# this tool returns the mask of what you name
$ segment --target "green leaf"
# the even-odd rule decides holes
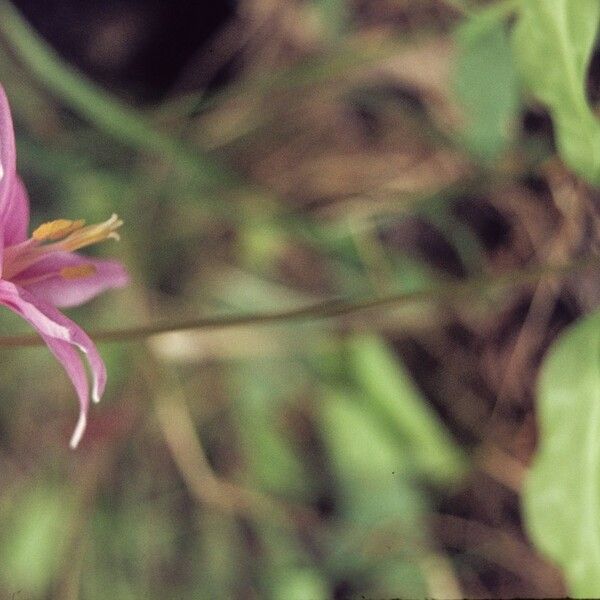
[[[345,0],[316,0],[316,5],[321,15],[322,20],[331,38],[335,39],[341,37],[348,24],[348,7]]]
[[[23,497],[14,503],[14,508],[0,524],[1,531],[0,550],[3,558],[0,572],[9,589],[15,592],[19,591],[32,597],[41,597],[55,579],[68,539],[69,528],[72,517],[73,504],[70,498],[65,496],[64,492],[49,485],[41,484],[35,487],[26,489]]]
[[[519,107],[519,95],[518,78],[508,37],[503,24],[497,18],[491,19],[489,14],[485,12],[474,17],[459,28],[456,33],[456,40],[459,52],[454,77],[455,94],[464,114],[466,124],[463,134],[464,144],[470,151],[484,159],[492,159],[505,149],[512,136],[512,124],[516,120]]]
[[[235,597],[235,590],[240,578],[239,564],[243,556],[241,550],[243,543],[240,538],[239,525],[231,515],[202,511],[198,517],[200,526],[199,532],[194,538],[194,551],[199,564],[210,565],[210,569],[197,569],[193,574],[194,581],[192,589],[197,598],[228,598]]]
[[[465,458],[433,410],[422,396],[405,369],[381,338],[371,335],[355,336],[349,344],[349,364],[352,368],[352,376],[362,390],[363,401],[410,454],[417,467],[426,475],[436,482],[445,483],[453,481],[464,472]]]
[[[272,596],[275,600],[305,600],[309,598],[326,598],[330,596],[327,584],[316,570],[308,568],[293,568],[288,570],[282,571],[274,585]]]
[[[236,405],[235,414],[238,424],[241,449],[246,458],[248,478],[252,480],[252,485],[270,493],[298,498],[309,498],[314,491],[314,487],[296,448],[292,444],[282,425],[284,411],[303,384],[304,375],[297,362],[255,359],[246,361],[234,366],[232,373],[232,382],[236,389],[233,393],[240,400]]]
[[[319,426],[326,448],[339,496],[337,505],[342,518],[340,531],[332,542],[335,546],[332,551],[336,565],[347,577],[351,572],[369,574],[371,582],[365,591],[368,597],[425,597],[426,591],[421,570],[415,558],[423,548],[425,527],[424,518],[427,507],[426,497],[413,476],[410,458],[393,440],[375,414],[348,389],[325,389],[319,413]],[[392,540],[402,539],[402,550],[389,548],[387,552],[369,553],[366,540],[376,538],[378,530],[381,535],[389,534]],[[391,582],[387,577],[393,573],[399,576],[392,587],[386,587]]]
[[[554,123],[559,153],[566,163],[577,173],[592,183],[600,184],[600,123],[593,113],[586,96],[586,76],[600,21],[600,2],[596,0],[525,0],[520,4],[519,17],[513,31],[513,46],[518,66],[527,87],[550,110]]]
[[[570,592],[575,597],[600,597],[600,311],[574,326],[555,344],[542,369],[538,398],[538,414],[540,431],[539,448],[524,488],[524,506],[526,523],[532,538],[539,548],[564,569]]]
[[[349,390],[336,390],[325,391],[320,416],[321,429],[342,497],[342,511],[354,522],[377,522],[382,519],[396,517],[402,519],[406,524],[420,528],[424,501],[411,479],[408,458],[389,437],[368,408],[360,404]]]

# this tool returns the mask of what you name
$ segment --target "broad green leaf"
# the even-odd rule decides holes
[[[575,325],[554,346],[542,369],[538,397],[538,415],[540,432],[539,447],[524,489],[524,504],[526,523],[532,538],[539,548],[564,569],[571,596],[578,597],[600,597],[600,311]]]
[[[490,21],[488,14],[474,16],[456,31],[456,39],[459,52],[454,77],[454,89],[465,118],[465,127],[463,134],[464,143],[471,152],[485,159],[492,159],[505,148],[511,137],[513,123],[516,119],[519,107],[518,78],[508,37],[503,24],[497,19]]]
[[[550,110],[555,128],[558,148],[561,156],[572,169],[592,183],[600,184],[600,122],[594,115],[586,97],[586,76],[600,21],[600,2],[593,0],[523,0],[520,5],[518,20],[513,31],[513,41],[516,60],[526,86]]]
[[[351,375],[361,390],[360,394],[365,404],[369,406],[372,412],[395,436],[412,458],[416,467],[433,480],[442,483],[453,481],[463,473],[465,466],[464,456],[433,410],[422,396],[405,369],[381,338],[371,335],[355,336],[348,345],[349,357],[349,365],[352,369]]]

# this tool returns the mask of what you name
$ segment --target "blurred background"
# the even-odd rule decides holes
[[[116,211],[125,221],[120,244],[106,244],[96,252],[124,260],[132,275],[132,285],[67,313],[89,331],[213,316],[255,315],[313,306],[313,317],[164,333],[141,340],[99,344],[110,375],[103,403],[92,408],[88,430],[78,451],[67,450],[77,413],[76,393],[46,348],[0,348],[0,598],[257,598],[287,599],[561,597],[565,592],[559,572],[533,549],[522,527],[520,489],[536,443],[534,392],[539,362],[557,333],[594,303],[598,286],[585,278],[516,278],[513,285],[492,286],[496,278],[536,265],[575,260],[595,245],[597,198],[556,159],[549,116],[521,94],[504,21],[475,36],[459,0],[243,0],[208,3],[179,0],[96,1],[0,1],[0,78],[13,105],[20,171],[30,193],[33,226],[60,217],[100,221]],[[396,297],[375,309],[350,311],[334,319],[320,319],[323,304],[340,298],[350,305]],[[19,320],[3,310],[0,333],[26,332]],[[600,95],[600,62],[594,59],[589,79],[590,98]]]

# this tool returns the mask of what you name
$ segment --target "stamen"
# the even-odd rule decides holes
[[[37,228],[32,234],[32,238],[37,241],[52,241],[61,240],[73,232],[82,228],[85,224],[85,220],[77,220],[60,219],[44,223]]]
[[[70,252],[110,239],[120,240],[116,230],[124,224],[115,213],[109,219],[102,223],[85,226],[85,220],[76,220],[60,219],[42,224],[33,233],[31,238],[23,242],[4,249],[3,278],[9,280],[15,277],[44,258],[56,252]],[[66,267],[51,274],[60,276],[66,279],[77,279],[90,276],[96,272],[92,264],[84,264],[76,267]],[[40,281],[39,276],[26,281],[30,283]],[[52,275],[45,273],[41,278],[46,278]]]
[[[120,240],[119,236],[115,231],[123,225],[123,221],[119,219],[117,215],[113,214],[110,219],[105,222],[80,228],[74,231],[58,244],[66,251],[74,251],[87,246],[109,239]]]
[[[60,276],[64,279],[70,280],[73,279],[80,279],[92,276],[97,272],[97,268],[92,264],[88,263],[83,265],[71,266],[62,268],[59,272]]]

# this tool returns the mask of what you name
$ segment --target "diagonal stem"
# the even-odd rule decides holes
[[[34,30],[9,0],[0,0],[0,36],[22,62],[49,91],[103,132],[135,149],[164,159],[178,169],[193,173],[196,180],[200,179],[209,184],[225,181],[240,185],[239,177],[194,148],[187,147],[184,143],[157,129],[138,112],[91,81],[74,68],[66,64],[58,55]]]
[[[219,330],[242,325],[259,325],[286,322],[334,319],[370,311],[396,307],[419,302],[447,302],[481,293],[493,291],[499,288],[535,283],[542,278],[553,276],[563,277],[582,273],[591,268],[600,268],[600,257],[595,256],[565,265],[539,265],[509,272],[494,277],[488,276],[476,277],[464,280],[445,282],[419,290],[381,297],[372,298],[354,302],[342,299],[330,299],[322,302],[288,310],[229,316],[203,317],[177,321],[166,321],[145,325],[138,325],[117,329],[98,330],[89,334],[98,342],[117,342],[146,338],[156,334],[190,330]],[[43,341],[35,335],[17,335],[15,336],[0,336],[0,347],[21,347],[43,345]]]

